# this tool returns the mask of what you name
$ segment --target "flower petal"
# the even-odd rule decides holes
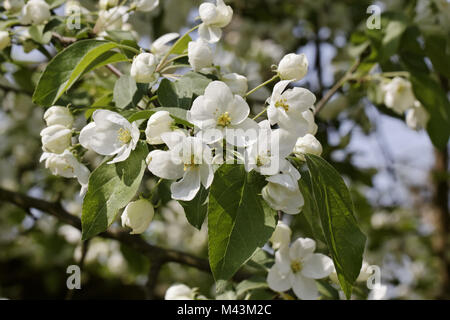
[[[277,264],[274,264],[270,270],[269,270],[267,278],[267,282],[270,288],[271,289],[278,292],[283,292],[289,290],[291,287],[290,281],[288,276],[280,274]]]
[[[172,183],[171,187],[172,197],[174,200],[191,201],[195,196],[200,188],[200,170],[196,169],[188,169],[185,173],[183,177],[180,181]]]
[[[308,238],[299,238],[293,242],[289,250],[289,255],[292,260],[301,260],[305,257],[311,254],[315,251],[316,246],[316,242],[312,239]]]
[[[158,177],[171,180],[175,180],[183,177],[184,173],[184,166],[180,159],[175,157],[175,156],[171,151],[153,150],[147,157],[148,170]]]
[[[228,110],[232,125],[236,125],[244,121],[248,116],[250,112],[250,110],[249,106],[245,100],[240,96],[239,95],[235,95],[233,103],[230,104]]]
[[[302,275],[308,278],[317,279],[325,278],[332,273],[334,267],[331,258],[322,254],[312,254],[308,256],[303,260],[303,267],[301,271]]]
[[[297,273],[296,275],[295,273],[295,278],[291,280],[292,282],[292,288],[297,297],[303,300],[314,300],[318,299],[319,295],[316,283],[314,280],[306,278],[301,275],[301,273]]]
[[[206,41],[210,43],[215,43],[219,41],[222,35],[222,29],[218,27],[214,26],[207,25],[204,23],[202,23],[199,28],[199,36]]]

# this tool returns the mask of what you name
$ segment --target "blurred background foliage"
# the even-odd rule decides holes
[[[434,149],[426,131],[414,132],[407,128],[402,118],[388,110],[379,100],[379,83],[361,80],[346,83],[323,109],[318,117],[319,131],[317,136],[324,147],[323,156],[343,175],[351,190],[359,222],[368,239],[365,261],[380,266],[382,273],[382,282],[389,286],[385,299],[429,299],[450,297],[450,221],[448,209],[448,162],[446,128],[438,129],[433,142],[440,140],[440,150]],[[425,71],[432,82],[430,96],[443,95],[443,108],[448,108],[450,48],[450,3],[444,0],[390,0],[373,2],[364,0],[229,0],[234,12],[233,22],[225,29],[224,38],[216,48],[216,64],[227,70],[245,75],[249,80],[249,87],[253,87],[272,76],[272,67],[288,52],[306,53],[310,63],[309,75],[297,84],[309,88],[320,99],[360,56],[361,62],[357,72]],[[0,298],[144,298],[149,262],[133,250],[114,241],[96,238],[82,245],[79,231],[37,210],[24,211],[6,203],[0,203]],[[12,52],[2,52],[0,56],[0,187],[53,201],[60,200],[65,208],[74,215],[81,215],[81,199],[77,196],[79,187],[75,181],[53,176],[39,162],[41,151],[39,132],[44,127],[42,108],[32,105],[30,96],[47,59],[41,52],[55,53],[54,42],[44,47],[29,38],[22,44],[13,45]],[[205,225],[200,232],[189,225],[179,204],[164,197],[161,191],[161,204],[157,211],[155,220],[144,236],[149,242],[206,257],[207,243]],[[168,32],[184,32],[195,23],[199,1],[161,0],[160,8],[149,14],[137,13],[130,21],[141,46],[148,49],[154,39]],[[81,114],[114,85],[114,77],[106,70],[100,69],[85,76],[65,98],[80,115],[76,127],[81,128],[85,121]],[[214,297],[213,280],[207,273],[171,263],[164,266],[156,288],[156,296],[161,298],[169,285],[179,281],[196,288],[205,296]],[[67,265],[83,263],[82,289],[70,292],[66,289]],[[381,30],[367,30],[366,22],[370,15],[366,10],[373,3],[383,10]],[[289,220],[296,236],[312,236],[301,213]],[[259,112],[270,93],[269,87],[250,97],[254,113]],[[394,38],[394,44],[382,43],[390,20],[403,23]],[[325,298],[336,298],[337,292],[327,282],[322,287]],[[265,290],[254,290],[248,298],[269,298],[274,296]],[[368,292],[363,283],[355,291],[355,298],[366,298]],[[148,172],[143,192],[148,192],[156,182]],[[84,7],[96,11],[96,1],[80,1]],[[90,163],[97,163],[102,159],[88,153]],[[236,297],[234,290],[223,293],[222,298]],[[59,29],[64,35],[71,36],[74,31]],[[54,11],[61,15],[65,12],[62,6]],[[261,252],[255,259],[267,259]]]

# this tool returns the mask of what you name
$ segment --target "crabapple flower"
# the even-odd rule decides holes
[[[6,31],[0,31],[0,50],[2,50],[10,45],[11,43],[9,35],[10,34]]]
[[[358,276],[356,280],[356,282],[366,282],[373,273],[373,270],[369,264],[364,260],[363,260],[359,275]],[[331,274],[329,276],[330,280],[339,285],[339,281],[335,267],[333,265],[333,270]]]
[[[15,12],[20,11],[24,5],[24,0],[5,0],[3,5],[6,11]]]
[[[194,101],[191,109],[187,113],[187,120],[202,130],[211,130],[208,132],[214,132],[214,137],[203,137],[207,143],[213,143],[221,140],[225,137],[228,143],[232,145],[241,146],[248,145],[256,141],[256,134],[258,131],[258,126],[256,122],[248,117],[250,109],[246,101],[240,95],[233,95],[230,89],[224,82],[218,81],[213,81],[206,87],[204,95],[197,97]]]
[[[132,230],[129,234],[140,234],[144,232],[149,226],[154,216],[154,209],[152,204],[148,200],[144,199],[139,199],[139,200],[131,202],[127,205],[122,214],[121,218],[122,226],[131,228]]]
[[[231,21],[233,15],[233,11],[231,7],[226,5],[223,0],[216,0],[216,4],[211,3],[207,2],[201,4],[199,8],[199,13],[202,23],[199,28],[199,36],[203,39],[210,43],[214,43],[219,41],[222,35],[222,28],[226,27]]]
[[[278,68],[278,74],[282,80],[287,80],[298,81],[305,77],[307,73],[308,69],[308,62],[307,58],[305,54],[299,54],[291,53],[284,56],[280,62]]]
[[[305,161],[306,160],[304,155],[307,153],[319,156],[321,155],[323,150],[322,146],[318,140],[311,134],[306,134],[305,136],[298,138],[293,151],[297,158],[298,158],[303,161]]]
[[[165,133],[160,136],[169,149],[168,151],[158,150],[154,150],[150,152],[147,158],[148,169],[156,176],[165,179],[174,180],[182,179],[171,184],[172,199],[178,200],[189,201],[193,199],[199,190],[201,184],[207,189],[212,183],[214,176],[212,165],[212,158],[211,149],[203,143],[201,139],[196,137],[188,137],[182,132],[175,132]]]
[[[231,90],[233,94],[238,94],[236,95],[244,96],[248,90],[248,81],[246,77],[238,74],[236,73],[229,73],[231,74],[226,74],[221,77],[221,81],[228,85],[228,86]]]
[[[53,175],[61,176],[67,178],[77,178],[81,186],[82,186],[80,194],[84,195],[87,190],[90,172],[88,168],[77,160],[77,158],[68,150],[64,150],[63,154],[57,154],[45,152],[41,155],[40,162],[45,161],[45,167],[51,171]]]
[[[246,148],[246,156],[245,167],[248,172],[254,170],[264,175],[274,175],[279,173],[281,169],[287,166],[287,161],[285,158],[292,152],[295,142],[289,134],[289,133],[282,129],[271,130],[270,124],[268,120],[265,120],[258,123],[259,130],[256,142]]]
[[[288,214],[295,214],[299,213],[304,205],[304,199],[298,187],[296,188],[289,188],[280,183],[273,182],[269,182],[262,190],[262,195],[263,199],[267,202],[272,209],[276,210],[280,210]]]
[[[159,0],[137,0],[135,3],[136,7],[138,11],[147,12],[149,12],[155,9],[159,4]]]
[[[167,289],[167,290],[165,294],[165,300],[194,300],[195,296],[195,290],[183,284],[176,284],[171,286]]]
[[[158,57],[162,56],[167,53],[170,49],[172,47],[168,44],[180,36],[178,33],[169,33],[160,37],[154,41],[151,45],[151,52]]]
[[[156,68],[158,63],[157,59],[154,54],[148,53],[141,53],[135,57],[134,57],[131,68],[130,73],[131,77],[138,83],[151,83],[156,81],[158,77],[155,73]]]
[[[100,0],[99,2],[99,6],[101,10],[106,10],[119,5],[119,0]]]
[[[135,149],[139,139],[140,132],[136,122],[131,123],[119,114],[108,110],[97,110],[92,114],[93,121],[84,127],[80,132],[79,141],[83,147],[102,155],[111,156],[115,155],[114,159],[108,162],[108,164],[116,163],[126,160],[129,156],[131,151]]]
[[[292,246],[282,248],[275,253],[275,263],[269,271],[267,281],[270,288],[275,291],[282,292],[286,291],[292,288],[297,297],[303,300],[312,300],[317,299],[319,295],[315,279],[319,279],[327,277],[333,270],[333,263],[330,258],[322,254],[314,253],[316,246],[315,240],[307,238],[299,238],[290,245]]]
[[[50,19],[51,16],[50,7],[44,0],[29,0],[22,9],[22,23],[25,24],[37,24],[35,25],[41,24]]]
[[[74,119],[69,109],[65,107],[59,106],[53,106],[48,109],[45,112],[43,117],[46,122],[47,126],[57,125],[61,125],[67,128],[71,128],[73,124],[74,120]]]
[[[146,136],[146,140],[149,144],[153,145],[162,144],[164,143],[161,136],[164,133],[180,130],[182,130],[176,127],[174,119],[170,115],[169,111],[158,111],[149,118],[145,132]]]
[[[422,128],[426,128],[426,126],[430,117],[428,113],[418,100],[414,101],[414,106],[406,111],[406,122],[408,127],[414,130],[418,130]]]
[[[44,151],[59,154],[63,153],[66,149],[70,146],[71,142],[72,131],[64,126],[62,125],[56,124],[51,126],[50,126],[43,129],[40,134]]]
[[[211,50],[206,41],[200,38],[196,41],[189,42],[188,47],[188,59],[190,64],[194,71],[200,71],[201,69],[211,67],[213,62],[213,55]]]
[[[400,114],[404,113],[408,109],[414,106],[415,99],[410,82],[400,77],[396,77],[382,87],[385,95],[384,98],[384,103],[387,107],[392,109],[396,112]]]
[[[316,100],[315,95],[307,89],[296,87],[292,89],[285,90],[286,88],[292,81],[288,80],[284,80],[277,83],[269,100],[269,105],[267,109],[267,114],[271,125],[278,124],[282,128],[294,133],[298,136],[302,136],[310,131],[311,123],[310,125],[311,120],[306,119],[304,114],[308,115],[309,108],[312,108]]]
[[[121,30],[123,25],[128,21],[129,15],[128,13],[129,9],[127,6],[117,6],[119,7],[114,7],[107,10],[100,10],[98,14],[98,18],[95,25],[94,30],[95,33],[100,33],[104,31],[117,30]]]
[[[283,221],[279,220],[273,234],[272,235],[269,241],[272,243],[272,248],[275,250],[288,246],[291,240],[292,231],[287,224],[286,225]]]

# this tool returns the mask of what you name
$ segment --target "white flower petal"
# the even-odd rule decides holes
[[[303,300],[314,300],[318,299],[319,295],[316,283],[314,280],[303,277],[300,273],[296,273],[298,274],[295,274],[295,279],[293,279],[292,288],[297,297]]]
[[[299,238],[293,242],[289,250],[289,255],[292,260],[301,260],[305,257],[311,254],[315,251],[316,247],[316,243],[313,239],[307,238]]]
[[[179,158],[177,158],[171,151],[153,150],[147,157],[147,162],[149,171],[153,173],[154,175],[164,179],[175,180],[181,178],[184,174],[184,165]]]
[[[267,278],[267,282],[270,288],[271,289],[278,292],[283,292],[289,290],[291,287],[290,281],[288,276],[280,274],[278,267],[275,263],[270,270],[269,270]]]
[[[210,43],[215,43],[219,41],[222,35],[222,29],[219,27],[208,25],[204,23],[202,23],[199,28],[199,36],[206,41]]]
[[[172,183],[171,188],[172,198],[176,200],[187,201],[191,201],[196,195],[200,188],[200,171],[197,169],[188,169],[185,173],[183,177],[180,181]]]
[[[302,262],[303,263],[303,267],[301,271],[302,275],[308,278],[317,279],[325,278],[332,273],[334,267],[331,258],[322,254],[311,254],[305,258]]]

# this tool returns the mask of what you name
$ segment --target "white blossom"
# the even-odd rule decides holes
[[[129,234],[140,234],[144,232],[149,226],[154,216],[154,209],[152,204],[148,200],[144,199],[139,199],[139,200],[131,202],[127,205],[122,214],[121,218],[122,226],[131,228],[132,230]]]
[[[176,132],[165,133],[160,136],[168,147],[169,151],[157,150],[151,151],[147,158],[148,170],[160,178],[172,180],[182,179],[171,184],[172,199],[178,200],[189,201],[193,199],[199,190],[201,183],[205,188],[209,188],[213,180],[214,176],[212,165],[212,157],[210,148],[202,142],[202,140],[196,137],[187,137],[183,132],[175,131]]]
[[[293,151],[297,158],[298,158],[303,161],[305,161],[305,154],[307,153],[319,156],[322,154],[323,148],[322,150],[322,146],[320,143],[313,135],[308,133],[305,136],[298,138]]]
[[[278,68],[278,74],[282,80],[289,80],[296,81],[300,80],[306,76],[308,69],[308,61],[306,55],[300,54],[291,53],[284,56],[280,62]]]
[[[280,210],[288,214],[295,214],[299,213],[304,205],[304,199],[298,187],[294,189],[295,188],[289,188],[280,183],[273,182],[269,182],[262,190],[262,195],[263,199],[267,202],[272,209],[276,210]]]
[[[45,112],[43,117],[46,122],[47,126],[57,125],[61,125],[67,128],[71,128],[73,124],[74,120],[74,119],[69,109],[65,107],[59,106],[53,106],[48,109]]]
[[[174,119],[171,117],[169,111],[158,111],[149,118],[145,132],[146,136],[146,141],[150,144],[155,145],[159,144],[163,144],[164,142],[161,136],[164,133],[180,130],[182,130],[176,127]]]
[[[248,145],[256,141],[256,135],[258,131],[258,126],[256,122],[248,117],[250,109],[246,101],[240,95],[234,95],[226,84],[220,81],[213,81],[206,88],[204,95],[197,97],[194,101],[191,109],[187,113],[187,120],[202,130],[210,130],[215,132],[213,137],[202,137],[209,143],[213,143],[219,141],[225,137],[228,143],[239,146]]]
[[[38,25],[43,23],[50,19],[51,16],[50,7],[44,0],[29,0],[22,9],[22,24],[34,24]]]
[[[10,36],[9,38],[9,33],[6,31],[0,31],[0,51],[4,49],[10,45],[11,43]]]
[[[223,0],[216,0],[216,4],[211,3],[207,2],[201,4],[199,8],[199,13],[202,23],[199,28],[199,33],[200,37],[210,43],[214,43],[219,41],[222,35],[222,28],[226,27],[231,21],[233,15],[233,11],[231,7],[226,5]]]
[[[108,162],[109,164],[124,161],[129,157],[131,151],[135,149],[139,139],[140,132],[136,122],[131,123],[119,114],[108,110],[97,110],[92,114],[93,121],[84,127],[80,132],[79,141],[82,146],[86,148],[94,151],[102,155],[111,156],[115,155],[114,159]]]
[[[413,107],[407,110],[406,113],[406,122],[408,127],[414,130],[419,130],[426,127],[430,117],[428,113],[418,100],[416,100]]]
[[[141,53],[135,57],[134,57],[131,68],[130,73],[131,77],[133,77],[137,83],[152,83],[157,80],[158,76],[155,72],[158,63],[157,59],[154,54],[148,53]]]
[[[65,149],[66,149],[70,146],[71,142],[72,131],[64,126],[57,124],[50,126],[43,129],[40,134],[44,151],[58,154],[63,153]]]
[[[155,9],[159,4],[159,0],[137,0],[135,3],[136,7],[138,11],[147,12],[149,12]]]
[[[272,125],[276,124],[298,136],[302,136],[311,131],[311,113],[310,108],[312,108],[317,98],[308,89],[296,87],[292,89],[285,90],[291,81],[289,80],[284,80],[277,83],[270,98],[267,113],[269,120]]]
[[[292,288],[297,297],[304,300],[312,300],[317,299],[319,295],[315,279],[319,279],[327,277],[333,271],[333,264],[330,258],[322,254],[318,254],[314,253],[316,246],[315,240],[307,238],[299,238],[289,247],[283,247],[275,253],[275,263],[269,271],[267,281],[270,288],[275,291],[282,292],[286,291]]]
[[[236,73],[228,73],[230,74],[226,74],[221,77],[221,81],[228,85],[228,86],[231,90],[233,94],[237,94],[238,95],[243,96],[247,93],[248,89],[248,81],[246,77],[238,74]]]
[[[279,220],[273,234],[272,235],[269,241],[272,243],[272,248],[276,250],[289,245],[291,240],[292,231],[287,224],[286,225],[283,221]]]
[[[5,9],[6,10],[12,12],[16,12],[21,10],[24,5],[24,0],[5,0],[3,5]]]
[[[403,78],[399,77],[396,77],[390,81],[382,87],[384,94],[384,103],[387,107],[393,109],[396,113],[402,114],[408,109],[414,106],[415,98],[412,89],[411,83]]]
[[[158,57],[160,57],[167,53],[170,49],[172,47],[168,44],[180,36],[178,33],[169,33],[160,37],[154,41],[151,45],[151,52]]]
[[[211,49],[208,45],[207,42],[200,38],[196,41],[189,42],[188,47],[188,59],[190,64],[194,71],[199,71],[205,68],[211,67],[213,62],[213,55]]]
[[[194,290],[183,284],[177,284],[170,286],[167,290],[165,294],[165,300],[194,300],[195,296],[195,290]]]
[[[98,14],[98,18],[95,25],[94,30],[95,33],[101,33],[105,31],[116,30],[121,30],[123,25],[128,21],[129,15],[128,13],[129,9],[127,6],[117,6],[119,7],[114,7],[107,10],[100,10]]]
[[[80,194],[84,195],[87,190],[90,172],[88,168],[77,160],[77,158],[68,150],[64,150],[63,154],[46,153],[48,152],[43,153],[40,159],[41,162],[45,160],[45,167],[51,171],[55,175],[61,176],[67,178],[77,178],[81,186],[82,186]]]

